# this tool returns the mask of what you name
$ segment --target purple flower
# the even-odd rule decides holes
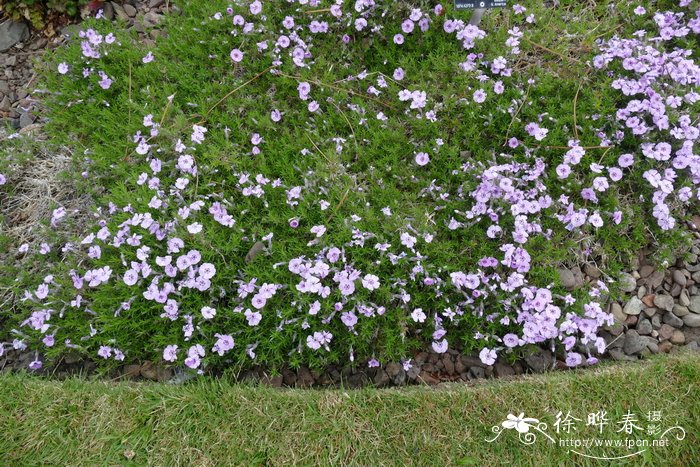
[[[415,158],[416,164],[420,166],[424,166],[428,164],[430,160],[430,158],[428,154],[424,152],[420,152],[416,154]]]
[[[163,360],[167,361],[168,362],[173,362],[177,360],[177,352],[178,346],[176,345],[169,345],[164,348],[163,355]]]
[[[393,42],[398,45],[400,45],[404,43],[404,36],[401,34],[395,34],[393,38]]]
[[[481,351],[479,355],[480,360],[486,365],[493,365],[497,359],[497,355],[495,349],[490,349],[485,347]]]
[[[240,63],[243,59],[244,55],[242,51],[236,48],[236,49],[231,50],[230,55],[231,60],[236,63]]]

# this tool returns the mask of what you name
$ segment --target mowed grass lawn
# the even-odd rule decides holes
[[[0,376],[0,457],[3,465],[273,465],[290,464],[423,465],[597,465],[600,461],[580,456],[550,442],[541,434],[530,447],[519,442],[515,430],[507,430],[492,444],[484,440],[493,437],[491,427],[520,412],[548,423],[547,433],[560,438],[595,437],[595,428],[585,426],[586,414],[605,410],[610,423],[599,437],[612,440],[628,437],[617,423],[629,411],[637,416],[639,426],[646,428],[648,412],[658,411],[663,429],[679,424],[687,434],[681,442],[670,436],[670,446],[651,448],[624,461],[604,462],[610,465],[689,465],[700,457],[697,432],[700,427],[700,360],[696,354],[681,354],[634,364],[604,364],[595,370],[573,371],[508,380],[483,381],[474,385],[451,385],[438,388],[417,387],[394,390],[287,390],[237,385],[224,380],[201,379],[181,386],[72,379],[60,382],[16,374]],[[578,435],[557,435],[552,423],[558,411],[583,419],[577,423]],[[579,452],[599,457],[617,457],[641,450],[622,448],[578,448]]]

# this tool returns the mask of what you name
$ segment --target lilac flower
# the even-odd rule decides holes
[[[61,62],[58,66],[58,72],[63,75],[64,75],[69,71],[69,67],[68,66],[65,62]]]
[[[476,103],[483,103],[486,99],[486,93],[484,90],[480,89],[474,92],[473,99]]]
[[[163,355],[163,360],[169,362],[173,362],[177,360],[177,352],[178,346],[176,345],[169,345],[164,348]]]
[[[254,2],[250,4],[249,11],[250,9],[251,14],[256,15],[260,14],[262,10],[262,4],[259,0],[255,0]]]
[[[362,280],[362,284],[366,289],[371,291],[376,289],[379,288],[380,283],[379,282],[379,278],[375,275],[370,274],[366,274]]]
[[[203,318],[206,319],[213,319],[216,315],[216,309],[213,308],[208,306],[203,306],[200,311]]]
[[[415,308],[411,314],[411,318],[412,318],[414,322],[421,323],[425,322],[425,321],[427,317],[426,315],[421,308]]]
[[[485,347],[479,352],[479,357],[482,363],[489,366],[494,364],[496,360],[497,356],[495,349],[490,349]]]
[[[440,341],[434,341],[432,344],[432,348],[436,353],[441,354],[445,353],[448,349],[448,343],[447,339],[443,339]]]
[[[217,340],[212,348],[212,352],[218,353],[221,357],[227,352],[234,348],[235,343],[233,338],[229,335],[227,335],[216,333],[215,337],[219,338]]]
[[[400,45],[404,43],[404,36],[401,34],[395,34],[393,38],[393,42],[398,45]]]
[[[234,48],[230,53],[230,57],[232,61],[236,63],[240,63],[243,59],[244,55],[242,51],[236,48]]]
[[[153,53],[149,51],[146,56],[145,55],[142,59],[142,62],[145,64],[152,62],[154,59]]]
[[[430,160],[430,158],[428,154],[424,152],[420,152],[416,154],[415,158],[416,164],[420,166],[424,166],[428,164]]]

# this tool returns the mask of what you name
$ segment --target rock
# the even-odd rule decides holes
[[[390,385],[391,379],[385,370],[380,368],[376,373],[373,379],[373,382],[376,387],[386,387]]]
[[[626,315],[639,315],[644,307],[644,303],[636,297],[632,297],[629,301],[625,306],[623,310]]]
[[[645,308],[643,311],[643,315],[650,318],[656,315],[658,310],[657,308]]]
[[[687,279],[686,277],[681,270],[677,269],[672,272],[672,277],[674,281],[675,282],[682,287],[685,287],[687,283]]]
[[[700,314],[700,296],[697,295],[695,296],[690,297],[689,302],[687,306],[691,312]]]
[[[664,277],[664,271],[655,271],[647,278],[646,282],[648,287],[650,291],[653,291],[659,287],[663,283]]]
[[[650,335],[653,329],[652,326],[651,322],[647,319],[641,319],[637,324],[636,328],[637,332],[641,335]]]
[[[137,364],[131,364],[125,366],[122,372],[122,376],[129,379],[135,379],[140,376],[140,374],[141,366]]]
[[[11,101],[8,96],[5,96],[0,102],[0,111],[4,111],[6,112],[10,110],[12,102]]]
[[[676,328],[679,328],[683,326],[683,321],[671,312],[665,314],[663,318],[663,322],[672,326]]]
[[[130,18],[134,18],[135,17],[137,13],[137,9],[132,5],[127,3],[123,3],[123,8],[125,12]]]
[[[690,312],[688,308],[684,306],[676,304],[671,311],[678,317],[682,317],[687,315],[691,313]]]
[[[440,380],[436,378],[429,373],[422,370],[418,378],[418,381],[428,385],[434,385],[439,384]]]
[[[473,377],[472,378],[476,379],[481,378],[485,378],[485,369],[481,367],[476,366],[472,366],[469,370],[469,375]]]
[[[661,326],[662,325],[661,320],[661,315],[657,314],[655,314],[651,319],[652,327],[655,329],[659,329]]]
[[[387,365],[385,369],[388,375],[391,379],[394,385],[400,386],[405,383],[406,379],[406,373],[401,364],[393,362]]]
[[[675,330],[673,334],[670,339],[670,343],[678,345],[686,343],[685,342],[685,336],[683,332],[679,330]]]
[[[462,355],[460,358],[465,367],[477,367],[486,368],[486,365],[477,357]]]
[[[594,279],[598,279],[600,278],[602,273],[601,272],[598,267],[590,263],[586,263],[584,266],[584,271],[586,275]]]
[[[676,329],[667,324],[663,324],[659,330],[659,337],[664,340],[669,340],[672,335],[675,330]]]
[[[9,67],[13,67],[16,65],[17,61],[17,56],[15,55],[10,55],[12,56],[8,56],[5,60],[5,66]]]
[[[618,280],[619,286],[621,291],[628,293],[635,291],[637,286],[635,278],[631,275],[626,273],[622,273]]]
[[[171,380],[173,376],[173,373],[171,369],[167,368],[158,367],[156,371],[157,375],[156,376],[157,381],[160,382],[167,382]]]
[[[655,294],[649,294],[642,297],[642,301],[646,307],[654,307],[654,302]]]
[[[129,17],[124,8],[119,4],[113,1],[109,3],[111,4],[117,19],[125,21],[128,21]]]
[[[246,255],[245,258],[245,262],[248,263],[252,262],[260,253],[264,251],[264,244],[259,241],[254,243],[254,244]]]
[[[447,374],[451,375],[455,374],[455,365],[450,355],[445,354],[443,357],[442,362],[443,360],[444,369]]]
[[[412,365],[406,372],[406,374],[409,380],[414,381],[418,378],[419,375],[421,370],[421,366],[417,365]]]
[[[274,376],[270,376],[266,374],[260,378],[260,384],[270,387],[277,388],[281,388],[283,384],[283,377],[281,374]]]
[[[152,27],[156,26],[157,25],[162,21],[163,17],[163,16],[154,12],[149,12],[144,15],[144,21],[147,26]]]
[[[30,125],[34,122],[35,117],[30,113],[29,112],[25,112],[20,115],[19,123],[20,121],[20,128],[24,128]]]
[[[608,353],[614,360],[619,361],[633,361],[637,359],[624,353],[622,350],[618,349],[609,349]]]
[[[515,375],[515,371],[512,366],[501,362],[497,362],[494,366],[494,373],[496,377],[500,377],[509,376]]]
[[[669,353],[673,347],[673,345],[670,341],[667,341],[659,343],[658,347],[658,351],[661,353]]]
[[[683,289],[679,284],[675,283],[674,283],[670,291],[670,295],[675,298],[679,297],[680,294]]]
[[[150,0],[148,7],[152,9],[157,8],[164,4],[165,2],[165,0]]]
[[[575,289],[577,286],[577,282],[572,271],[566,268],[559,268],[558,271],[561,283],[564,288],[570,291]]]
[[[670,311],[674,308],[674,301],[672,296],[666,295],[658,294],[653,298],[654,305],[663,310]]]
[[[0,52],[4,52],[18,43],[27,40],[30,35],[28,25],[24,22],[19,22],[11,20],[7,20],[0,25]]]
[[[291,387],[295,386],[296,382],[296,377],[297,379],[296,373],[287,368],[284,368],[281,373],[282,373],[283,381],[284,385]]]
[[[700,350],[700,343],[699,345],[697,341],[692,341],[685,345],[685,349],[689,350],[690,351],[696,351]]]
[[[698,314],[692,313],[685,316],[683,316],[682,320],[684,325],[689,327],[694,328],[700,327],[700,314]]]
[[[315,380],[313,376],[308,368],[303,366],[298,369],[297,374],[297,386],[304,388],[309,388],[313,386],[315,382]]]
[[[145,361],[140,368],[140,375],[144,378],[149,380],[156,381],[157,379],[157,370],[153,363],[149,361]]]
[[[627,316],[623,311],[622,306],[617,303],[616,302],[611,304],[610,308],[610,312],[614,317],[616,321],[620,323],[624,323]]]
[[[632,327],[635,326],[638,320],[639,319],[637,315],[628,315],[625,324]]]
[[[103,14],[105,18],[109,21],[113,21],[115,14],[114,9],[111,3],[112,2],[105,2],[102,6]]]
[[[642,278],[646,278],[650,276],[654,271],[655,269],[653,266],[649,265],[643,265],[639,271],[641,279]]]
[[[636,354],[642,351],[646,347],[647,343],[646,339],[639,335],[638,331],[632,330],[628,330],[626,334],[623,346],[623,350],[625,354],[632,355]]]

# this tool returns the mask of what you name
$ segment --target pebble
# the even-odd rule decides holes
[[[683,326],[683,321],[672,313],[673,312],[669,312],[665,314],[663,318],[663,322],[672,326],[676,328],[679,328]]]
[[[672,275],[674,282],[675,282],[680,285],[680,286],[685,287],[687,283],[687,279],[686,277],[681,270],[677,269],[673,271]]]
[[[576,279],[572,271],[566,268],[559,268],[558,271],[560,279],[561,285],[566,289],[570,291],[575,289],[577,285]]]
[[[641,279],[642,278],[646,278],[650,276],[654,271],[655,269],[653,266],[649,265],[643,265],[639,271]]]
[[[663,310],[670,311],[673,309],[674,303],[673,297],[668,295],[656,294],[653,300],[654,305],[659,308]]]
[[[682,320],[684,325],[689,327],[694,328],[700,327],[700,314],[699,314],[692,313],[687,315],[683,316]]]
[[[700,296],[692,296],[690,298],[687,306],[691,312],[700,314]]]
[[[641,319],[637,324],[636,328],[637,332],[641,335],[650,335],[653,329],[652,326],[651,322],[647,319]]]
[[[681,317],[688,315],[690,312],[688,308],[684,306],[678,304],[674,304],[672,311],[675,316],[683,318]]]
[[[681,291],[681,292],[678,299],[679,299],[679,303],[683,306],[687,307],[690,303],[690,299],[687,288]]]
[[[611,304],[610,309],[610,313],[612,313],[617,322],[622,323],[624,323],[626,318],[626,314],[624,313],[622,308],[620,304],[615,302]]]
[[[679,330],[675,330],[673,334],[670,339],[670,342],[677,345],[680,344],[684,344],[685,342],[685,336],[683,332]]]
[[[8,20],[0,24],[0,52],[4,52],[18,43],[27,40],[30,35],[28,25],[23,21],[18,21]]]
[[[629,301],[625,306],[623,310],[626,315],[639,315],[644,307],[644,303],[640,299],[636,297],[632,297]],[[700,301],[698,303],[700,306]]]
[[[598,279],[600,278],[602,274],[599,268],[596,266],[590,263],[586,263],[584,266],[584,271],[586,275],[594,279]]]
[[[663,324],[659,330],[659,336],[664,340],[669,340],[672,335],[675,330],[676,329],[667,324]]]
[[[631,355],[636,354],[640,352],[646,348],[647,342],[645,338],[639,335],[638,331],[630,330],[625,334],[625,338],[623,346],[623,350],[625,354]]]
[[[631,275],[627,273],[622,273],[618,281],[621,291],[628,293],[632,292],[636,290],[637,286],[635,278]]]

